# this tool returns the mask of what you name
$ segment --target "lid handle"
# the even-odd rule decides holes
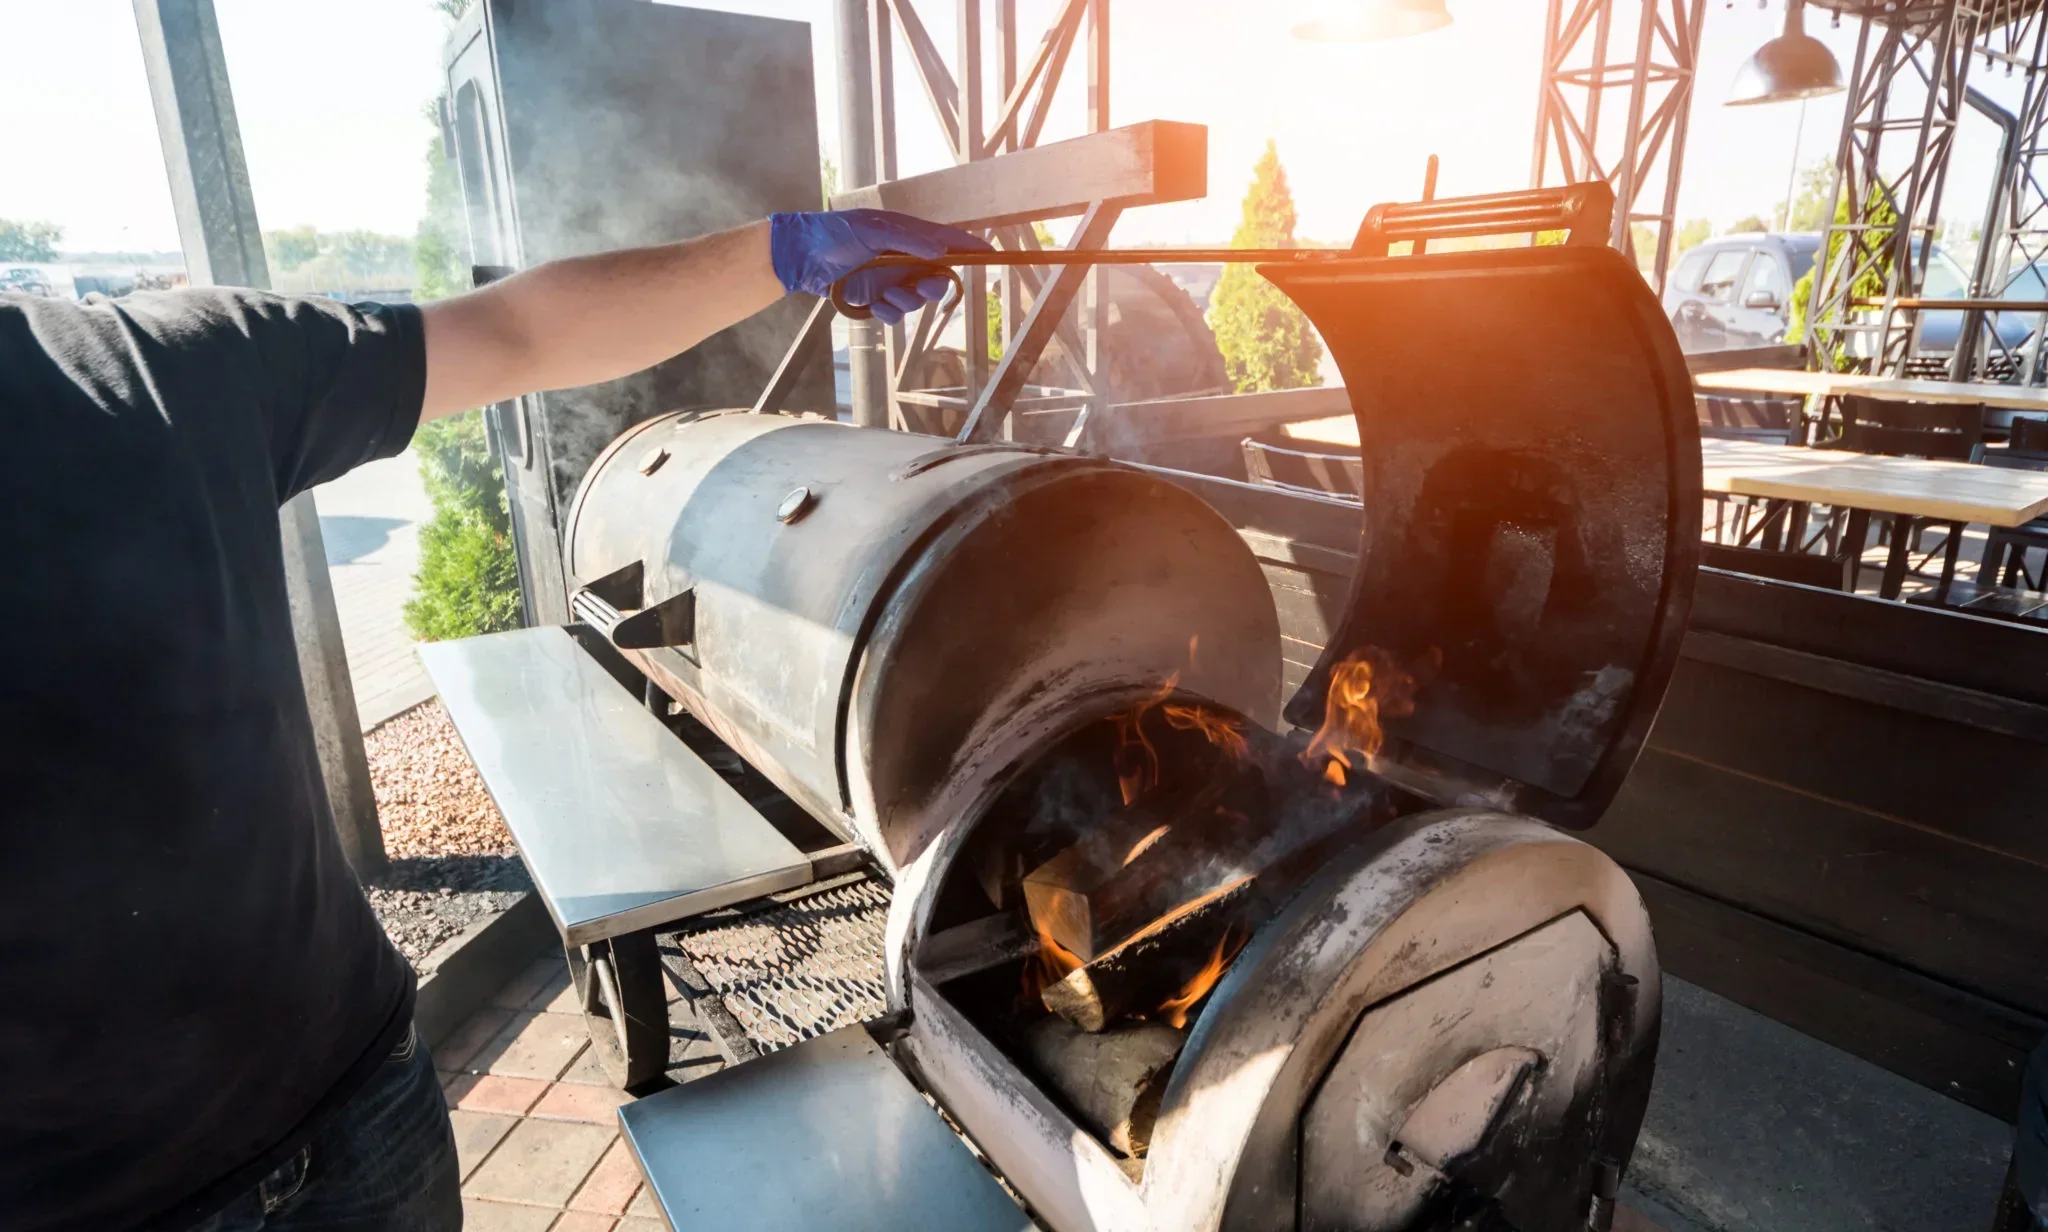
[[[1358,256],[1386,256],[1391,243],[1446,238],[1566,230],[1568,246],[1600,246],[1608,242],[1616,199],[1610,186],[1602,179],[1560,187],[1372,206],[1350,250]]]

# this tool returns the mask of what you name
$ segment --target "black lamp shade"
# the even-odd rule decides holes
[[[1845,87],[1839,62],[1823,43],[1803,33],[1803,0],[1790,0],[1784,33],[1763,45],[1741,68],[1725,105],[1736,106],[1799,100],[1843,91]]]

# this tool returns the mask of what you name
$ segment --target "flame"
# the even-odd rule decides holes
[[[1028,1001],[1037,1001],[1045,988],[1060,981],[1083,965],[1082,960],[1055,940],[1044,923],[1033,914],[1032,921],[1038,940],[1038,951],[1034,958],[1025,964],[1023,973],[1024,993]]]
[[[1119,867],[1127,867],[1169,832],[1171,825],[1161,825],[1141,838],[1126,854]]]
[[[1177,1029],[1185,1028],[1188,1018],[1188,1011],[1213,988],[1243,945],[1245,939],[1239,939],[1233,944],[1233,930],[1226,930],[1208,961],[1182,988],[1176,995],[1162,1003],[1156,1011],[1160,1021]]]
[[[1330,672],[1324,721],[1300,756],[1302,763],[1313,768],[1319,759],[1327,759],[1322,771],[1324,779],[1336,787],[1346,785],[1354,756],[1367,763],[1377,755],[1384,742],[1383,717],[1397,717],[1413,712],[1414,679],[1390,665],[1381,664],[1376,682],[1374,664],[1363,651],[1347,657]]]
[[[1198,731],[1212,744],[1234,759],[1242,759],[1248,754],[1248,744],[1241,725],[1229,718],[1215,714],[1200,706],[1183,703],[1170,703],[1162,706],[1162,714],[1169,726],[1181,731]]]

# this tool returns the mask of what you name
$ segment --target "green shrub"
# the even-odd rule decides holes
[[[521,615],[520,588],[502,472],[487,445],[482,411],[474,410],[420,426],[412,442],[434,515],[420,530],[420,559],[412,597],[403,608],[407,627],[423,642],[453,639],[518,627]],[[427,146],[428,206],[412,249],[416,268],[415,299],[425,301],[458,293],[468,284],[460,186],[436,136]],[[445,0],[441,7],[452,17],[460,14],[461,0]]]
[[[435,513],[420,531],[420,559],[413,596],[404,607],[405,622],[415,637],[425,642],[452,639],[515,628],[520,622],[520,598],[516,560],[501,473],[486,444],[480,410],[424,424],[414,437],[424,483]]]

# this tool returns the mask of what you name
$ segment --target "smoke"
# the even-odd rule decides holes
[[[510,163],[510,192],[499,186],[499,228],[517,227],[522,265],[619,248],[671,242],[751,222],[779,210],[816,209],[820,201],[818,140],[807,24],[623,0],[492,0],[490,15],[495,50],[496,88],[481,91],[504,110],[492,132],[457,125],[456,141],[493,147],[465,152],[464,164]],[[558,500],[566,504],[597,453],[629,425],[667,411],[751,405],[799,330],[808,304],[785,302],[646,372],[588,389],[546,395],[538,431],[551,462]],[[830,411],[832,400],[829,364],[814,364],[792,407]],[[490,217],[478,185],[464,183],[472,218]]]

